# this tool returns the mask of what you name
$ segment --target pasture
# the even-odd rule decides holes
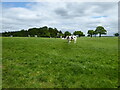
[[[3,47],[2,54],[2,76],[3,80],[2,82],[3,88],[117,88],[118,84],[118,38],[116,37],[100,37],[102,38],[96,37],[91,38],[89,37],[82,37],[78,38],[76,44],[72,43],[68,44],[66,39],[64,40],[56,38],[45,38],[25,37],[3,37],[2,40]]]

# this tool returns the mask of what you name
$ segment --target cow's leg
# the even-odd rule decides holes
[[[68,40],[68,44],[69,43],[72,41]]]
[[[68,42],[69,44],[69,39]]]
[[[76,43],[76,39],[74,39],[74,43]]]

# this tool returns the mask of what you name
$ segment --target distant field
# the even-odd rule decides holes
[[[75,45],[72,41],[72,43],[68,44],[66,40],[50,38],[38,38],[26,37],[22,38],[18,37],[4,37],[3,40],[3,50],[2,52],[3,56],[2,62],[3,74],[3,78],[2,85],[3,83],[3,88],[117,88],[118,84],[118,38],[114,37],[100,37],[102,38],[94,37],[92,38],[88,37],[84,37],[78,38],[77,42]]]

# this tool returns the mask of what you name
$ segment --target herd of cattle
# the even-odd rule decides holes
[[[72,35],[70,36],[66,36],[66,38],[61,38],[63,39],[67,39],[68,41],[68,43],[71,43],[69,42],[74,41],[74,43],[76,43],[77,37],[78,36]]]

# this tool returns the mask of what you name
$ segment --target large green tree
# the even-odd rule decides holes
[[[99,26],[97,27],[96,28],[95,32],[99,34],[99,36],[100,38],[102,34],[106,34],[108,32],[103,28],[105,27]]]
[[[91,36],[91,38],[93,34],[94,36],[94,30],[88,30],[87,34]]]
[[[85,36],[82,31],[76,31],[72,34],[77,35],[80,37],[81,36]]]
[[[70,35],[72,34],[68,31],[65,31],[64,35],[65,37]]]

